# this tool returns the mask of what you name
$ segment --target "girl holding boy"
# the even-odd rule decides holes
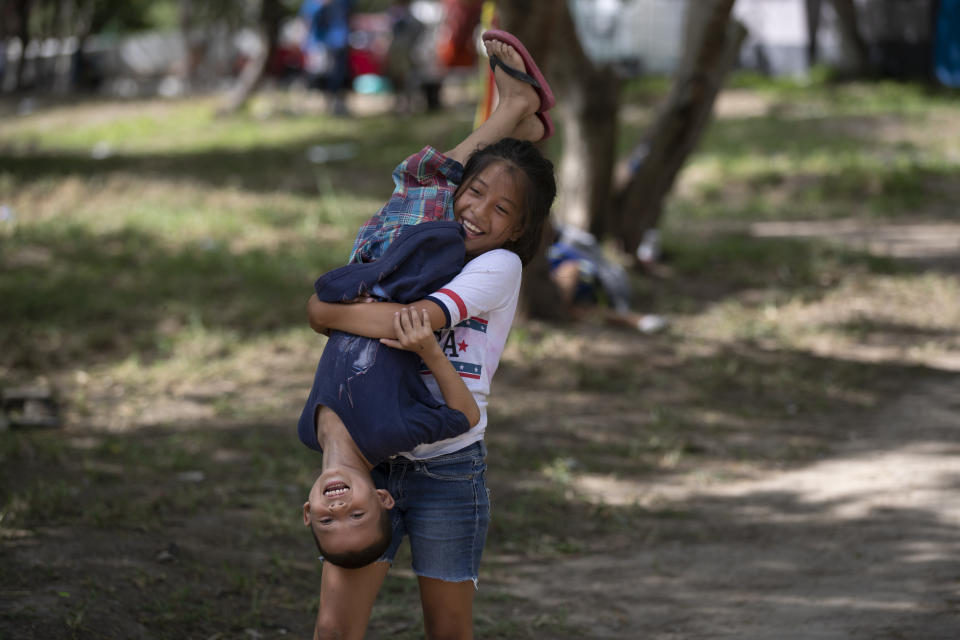
[[[319,332],[339,331],[380,341],[397,349],[428,353],[433,374],[441,369],[430,341],[434,330],[440,330],[439,346],[472,396],[480,413],[475,424],[450,428],[458,434],[433,442],[426,441],[381,461],[368,460],[346,426],[346,419],[326,403],[308,402],[309,434],[324,451],[323,471],[304,508],[304,522],[316,532],[318,513],[340,513],[340,528],[348,532],[357,499],[371,496],[390,512],[391,543],[378,560],[355,569],[324,563],[315,637],[363,638],[374,601],[403,536],[410,538],[413,569],[418,577],[427,638],[472,638],[472,604],[489,518],[489,499],[484,477],[486,448],[483,441],[488,394],[518,303],[522,267],[533,257],[539,245],[556,190],[552,164],[532,145],[554,131],[548,112],[555,102],[546,81],[521,43],[505,31],[487,31],[483,36],[499,92],[499,103],[489,119],[452,150],[442,154],[429,147],[404,162],[398,170],[413,177],[414,195],[398,182],[400,200],[412,205],[397,215],[378,214],[360,232],[353,254],[363,260],[365,250],[376,260],[388,254],[375,246],[384,239],[401,243],[411,217],[455,222],[468,261],[453,278],[421,299],[406,303],[341,304],[312,297],[308,305],[311,326]],[[357,293],[387,297],[396,281],[366,279]],[[444,396],[450,406],[449,386],[427,372],[423,379],[435,397]],[[362,477],[373,478],[375,489],[368,487]]]

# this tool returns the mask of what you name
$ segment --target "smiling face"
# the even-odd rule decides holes
[[[393,507],[394,500],[387,491],[375,488],[369,475],[347,468],[328,470],[319,476],[311,489],[308,500],[303,506],[304,524],[311,527],[325,553],[336,554],[363,549],[371,545],[381,537],[380,518],[387,517],[384,510]]]
[[[485,167],[462,185],[455,196],[454,215],[456,220],[461,223],[465,231],[466,254],[471,258],[504,245],[520,237],[523,231],[525,192],[521,185],[523,178],[506,163],[499,161]]]

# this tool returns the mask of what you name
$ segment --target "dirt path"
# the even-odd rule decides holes
[[[564,609],[569,622],[593,629],[592,638],[722,638],[767,639],[895,639],[953,640],[960,637],[960,444],[958,437],[960,400],[955,381],[924,382],[861,424],[842,426],[846,440],[816,462],[794,470],[761,474],[754,478],[706,487],[673,488],[659,499],[682,516],[609,553],[583,556],[545,566],[519,566],[515,594]],[[642,491],[658,492],[655,482]]]

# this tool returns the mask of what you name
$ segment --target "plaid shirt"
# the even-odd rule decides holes
[[[402,161],[392,173],[395,189],[390,199],[379,212],[362,225],[358,232],[349,262],[371,262],[379,258],[396,237],[403,226],[438,220],[452,221],[454,194],[462,179],[463,167],[460,163],[447,157],[432,147],[428,147]]]

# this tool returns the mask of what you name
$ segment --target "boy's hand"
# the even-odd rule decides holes
[[[309,323],[312,329],[316,332],[329,337],[331,329],[325,325],[323,319],[324,315],[325,303],[319,301],[315,293],[308,299],[307,308]]]
[[[425,308],[419,312],[414,308],[404,308],[394,314],[394,327],[397,335],[397,339],[380,338],[380,342],[390,347],[415,352],[421,356],[430,355],[439,348],[430,325],[429,314]]]

